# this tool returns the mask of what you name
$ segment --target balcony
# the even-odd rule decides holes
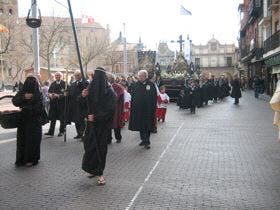
[[[275,11],[279,10],[279,4],[280,4],[279,0],[268,0],[268,7],[270,10],[274,10]]]
[[[257,60],[258,60],[262,59],[264,51],[263,48],[254,48],[252,52],[256,59]]]
[[[275,49],[276,48],[280,46],[280,31],[278,31],[275,33],[270,37],[264,41],[264,53],[266,53],[270,51]]]
[[[242,47],[240,52],[241,58],[241,59],[249,55],[250,53],[250,49],[249,45],[244,46],[243,49]]]
[[[241,21],[241,25],[240,23],[241,27],[241,31],[243,31],[246,27],[248,23],[249,17],[248,12],[244,12],[244,15]]]
[[[249,15],[254,18],[256,18],[260,16],[262,12],[262,4],[261,0],[251,0],[250,3],[249,11]]]
[[[271,5],[271,0],[267,0],[269,1],[263,1],[263,15],[261,16],[261,20],[259,22],[259,26],[266,26],[270,24],[271,20],[271,10],[269,9]]]

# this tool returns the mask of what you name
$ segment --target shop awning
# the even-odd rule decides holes
[[[268,59],[264,61],[267,67],[272,67],[278,65],[280,65],[280,54],[278,54],[274,56],[269,58],[270,59]]]
[[[272,69],[272,74],[275,74],[280,73],[280,65],[275,65],[277,66],[273,66]]]

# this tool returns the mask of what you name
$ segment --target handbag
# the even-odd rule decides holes
[[[8,111],[0,113],[0,123],[3,128],[8,129],[17,128],[19,126],[21,119],[21,111]]]
[[[280,111],[280,92],[275,92],[272,97],[270,101],[271,108],[275,111]]]

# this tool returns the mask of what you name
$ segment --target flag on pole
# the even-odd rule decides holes
[[[180,15],[192,15],[192,14],[189,10],[185,9],[181,4],[180,9]]]

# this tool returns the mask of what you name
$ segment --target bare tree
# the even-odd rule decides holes
[[[40,37],[40,57],[46,61],[49,74],[50,77],[50,73],[51,61],[52,60],[54,53],[60,53],[63,49],[65,47],[66,43],[63,39],[65,32],[67,32],[66,20],[65,18],[61,18],[51,17],[49,23],[46,24],[41,26]]]
[[[11,46],[11,44],[14,34],[14,26],[12,23],[11,19],[7,18],[9,19],[1,20],[1,24],[3,25],[2,31],[0,33],[0,47],[1,65],[1,69],[2,83],[2,87],[4,87],[4,80],[6,80],[5,75],[4,77],[5,73],[7,76],[7,69],[9,70],[7,67],[8,62],[7,61],[8,56],[7,55],[9,51],[13,48],[14,48],[14,45]]]
[[[108,44],[106,43],[108,43],[107,39],[102,37],[101,39],[99,36],[99,38],[93,33],[92,32],[88,38],[87,36],[85,41],[84,39],[83,45],[81,49],[81,56],[82,62],[86,72],[87,72],[89,63],[99,56],[103,55],[106,51]]]
[[[120,62],[123,58],[123,51],[120,51],[120,49],[118,49],[120,45],[118,43],[114,42],[110,44],[107,49],[104,56],[105,56],[106,60],[106,64],[111,66],[112,72],[112,73],[116,73],[112,71],[115,69],[115,65]]]
[[[64,48],[67,44],[67,42],[63,39],[65,34],[66,34],[69,29],[66,23],[67,19],[63,18],[59,18],[52,16],[54,17],[46,17],[43,19],[43,23],[40,28],[40,57],[44,60],[45,60],[47,64],[47,68],[50,76],[50,72],[51,62],[53,58],[54,53],[60,53]],[[25,27],[22,27],[22,31],[20,33],[22,34],[19,41],[22,48],[26,51],[31,53],[33,52],[32,43],[32,31]]]
[[[9,52],[7,55],[9,66],[9,75],[13,81],[20,79],[21,80],[22,78],[23,70],[31,64],[30,54],[26,54],[25,52],[19,51],[12,51],[14,52]]]

